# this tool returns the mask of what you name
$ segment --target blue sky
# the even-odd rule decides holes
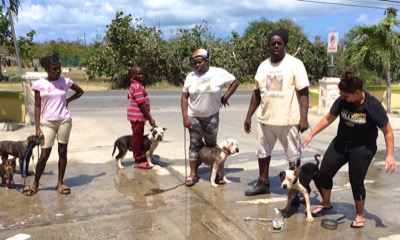
[[[140,23],[149,26],[160,27],[166,36],[177,29],[190,28],[195,25],[202,24],[203,20],[207,21],[212,33],[223,37],[230,36],[231,30],[242,34],[250,22],[265,18],[272,21],[287,18],[294,20],[312,40],[318,34],[326,40],[328,33],[334,31],[339,32],[339,39],[354,25],[372,25],[378,23],[384,16],[384,8],[391,7],[400,8],[400,2],[396,3],[386,0],[310,0],[258,0],[146,0],[20,0],[22,7],[16,20],[15,27],[17,36],[26,36],[26,33],[32,30],[36,31],[34,42],[42,42],[52,40],[61,40],[70,41],[81,40],[91,43],[99,36],[105,36],[106,25],[111,23],[115,16],[116,11],[123,11],[125,15],[131,14],[133,18],[141,18]],[[347,6],[343,5],[356,5],[369,6],[369,8]]]

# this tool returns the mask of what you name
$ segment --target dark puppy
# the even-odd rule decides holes
[[[24,168],[25,172],[25,176],[29,176],[30,175],[28,171],[28,170],[30,159],[32,155],[32,151],[34,147],[40,144],[40,137],[34,135],[30,135],[26,140],[22,141],[0,141],[0,152],[3,162],[8,159],[9,154],[10,155],[16,158],[18,158],[19,161],[20,171],[22,177],[24,176],[23,171]],[[23,166],[23,161],[25,157],[25,166]]]
[[[286,207],[281,211],[289,211],[291,204],[291,200],[293,189],[298,190],[304,195],[307,214],[307,222],[313,222],[314,220],[311,214],[309,194],[311,193],[310,182],[313,180],[316,187],[321,194],[320,186],[318,181],[319,167],[320,160],[318,158],[321,156],[317,153],[314,157],[316,163],[307,162],[300,167],[300,159],[297,160],[296,166],[295,170],[288,170],[282,171],[278,174],[282,182],[281,187],[288,190],[288,198]]]
[[[9,190],[13,181],[13,176],[15,172],[16,164],[16,160],[14,157],[13,159],[9,159],[3,160],[1,164],[0,165],[0,176],[2,180],[2,184],[4,184],[6,190]],[[8,184],[7,182],[8,179]]]
[[[165,128],[156,127],[149,130],[151,132],[143,136],[143,150],[142,155],[146,156],[146,161],[150,167],[154,166],[151,161],[154,150],[157,148],[159,142],[163,140]],[[126,135],[119,138],[115,140],[112,156],[114,155],[116,148],[118,148],[119,152],[116,157],[116,159],[118,162],[118,168],[123,169],[122,160],[128,151],[132,151],[132,135]]]

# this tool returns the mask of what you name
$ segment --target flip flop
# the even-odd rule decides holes
[[[190,187],[194,185],[199,181],[198,178],[194,178],[190,177],[186,179],[185,184],[186,186]]]
[[[38,190],[34,185],[28,185],[30,186],[26,186],[23,190],[24,195],[27,196],[32,196],[36,194]]]
[[[311,213],[313,217],[320,217],[326,215],[327,211],[328,211],[333,208],[333,206],[326,208],[320,205],[320,206],[317,207],[316,210],[320,209],[319,211],[315,212],[313,212]]]
[[[134,168],[146,169],[150,169],[153,167],[151,166],[146,162],[143,162],[139,164],[135,163],[134,166]]]
[[[57,192],[63,195],[67,195],[71,193],[71,189],[66,185],[63,184],[61,185],[56,188]]]
[[[354,220],[350,225],[351,228],[363,228],[365,223],[364,221],[360,221]],[[360,224],[362,225],[359,225]]]

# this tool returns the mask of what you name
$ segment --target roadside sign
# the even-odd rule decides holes
[[[328,41],[327,52],[330,53],[335,53],[337,52],[338,38],[338,32],[332,32],[328,34]]]

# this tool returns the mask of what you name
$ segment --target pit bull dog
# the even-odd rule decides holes
[[[230,138],[220,143],[215,147],[211,147],[203,146],[200,150],[198,154],[198,167],[203,163],[209,166],[212,166],[212,171],[210,181],[212,187],[218,187],[218,185],[215,181],[217,177],[218,171],[220,172],[223,183],[231,183],[231,181],[226,178],[224,164],[227,157],[231,155],[239,152],[239,148],[237,140]]]
[[[154,150],[156,149],[160,141],[162,141],[164,136],[164,132],[165,132],[167,128],[155,127],[151,129],[149,133],[143,136],[143,150],[142,154],[146,157],[147,164],[151,167],[155,165],[151,162]],[[114,155],[116,148],[118,148],[119,152],[115,157],[118,163],[118,168],[123,170],[122,160],[128,151],[132,151],[132,135],[125,135],[115,140],[112,156]]]
[[[28,171],[28,170],[30,159],[32,155],[32,151],[34,147],[40,144],[41,137],[34,135],[30,135],[32,136],[27,137],[27,139],[23,141],[0,141],[0,151],[1,157],[3,161],[7,160],[9,155],[14,156],[12,157],[18,158],[19,162],[21,176],[28,176],[30,175]],[[25,157],[25,166],[23,166],[23,161]],[[24,174],[23,172],[23,168],[25,172]]]
[[[303,195],[305,200],[306,210],[307,215],[306,220],[309,222],[313,222],[314,220],[311,213],[310,200],[309,196],[311,191],[310,182],[313,180],[319,192],[321,193],[320,187],[318,179],[319,169],[319,159],[317,159],[321,156],[317,153],[314,157],[316,163],[308,162],[304,164],[300,167],[300,159],[297,160],[295,170],[289,170],[281,171],[279,174],[282,183],[281,186],[284,189],[288,189],[287,206],[281,211],[285,212],[289,210],[291,206],[292,192],[296,190],[300,191]]]
[[[9,190],[13,181],[13,176],[15,172],[16,166],[16,160],[17,159],[14,158],[10,159],[2,160],[2,162],[0,165],[0,176],[2,180],[2,184],[4,184],[6,190]],[[8,179],[8,184],[7,182]]]

